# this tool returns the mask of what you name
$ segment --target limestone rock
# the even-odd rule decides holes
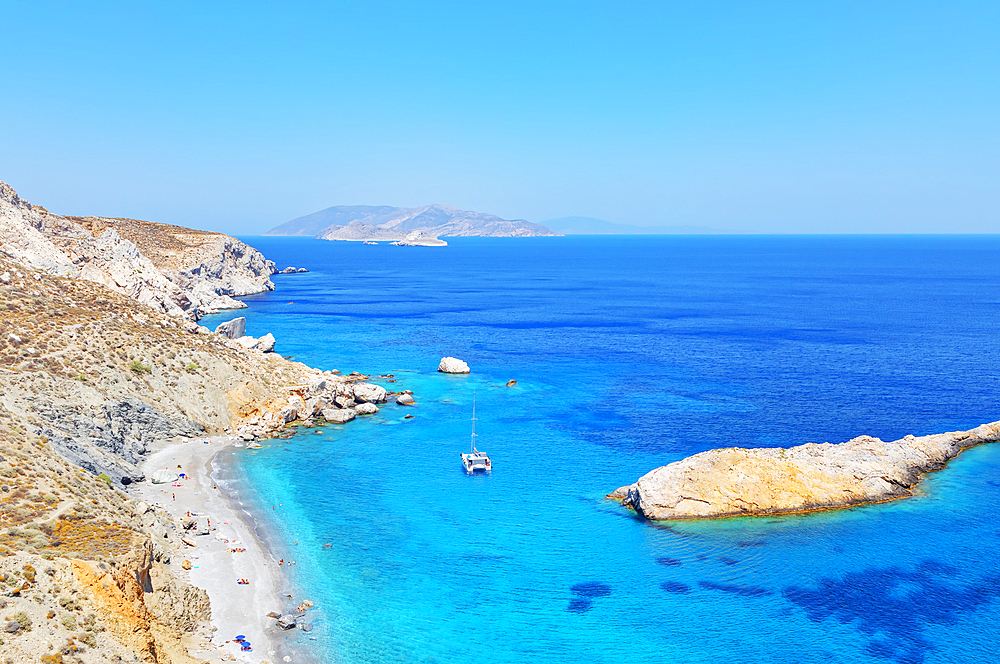
[[[438,371],[440,372],[452,374],[466,374],[470,373],[469,365],[463,361],[453,357],[443,357],[439,364]]]
[[[153,484],[165,484],[174,482],[178,479],[178,475],[172,471],[166,470],[156,470],[151,475],[151,480]]]
[[[246,321],[246,317],[239,317],[216,326],[215,332],[230,339],[237,339],[245,336]]]
[[[255,345],[256,349],[266,353],[273,352],[276,342],[275,338],[272,333],[268,333],[258,339]]]
[[[640,478],[635,484],[617,489],[611,496],[625,495],[622,503],[648,519],[676,519],[810,511],[893,499],[909,495],[923,473],[939,469],[965,448],[1000,440],[1000,421],[968,431],[944,433],[885,442],[869,436],[862,436],[840,444],[810,443],[790,448],[727,448],[707,451],[656,469]]]
[[[366,383],[356,383],[353,387],[354,398],[356,402],[363,403],[384,403],[388,401],[388,392],[382,387],[374,384]]]
[[[357,415],[370,415],[378,413],[379,411],[378,407],[372,403],[364,403],[356,405],[354,409]]]
[[[349,408],[343,409],[327,408],[322,410],[323,417],[329,422],[335,424],[343,424],[355,418],[357,413],[354,409]]]
[[[351,397],[344,395],[336,395],[333,400],[334,404],[339,408],[350,408],[355,406],[356,404],[355,400]]]
[[[416,404],[414,398],[409,394],[401,394],[396,397],[395,401],[399,405],[407,406]]]
[[[257,346],[258,342],[256,338],[248,336],[243,336],[232,340],[237,344],[242,347],[248,350]]]

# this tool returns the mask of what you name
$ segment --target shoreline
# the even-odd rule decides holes
[[[210,436],[205,438],[169,446],[151,455],[143,465],[148,477],[156,469],[186,474],[185,478],[169,484],[146,484],[135,487],[135,497],[162,508],[170,515],[177,530],[172,536],[175,545],[169,568],[169,573],[202,589],[208,594],[211,608],[211,645],[221,654],[191,652],[192,656],[208,657],[210,663],[227,659],[252,664],[276,664],[280,662],[311,664],[317,661],[308,645],[297,643],[298,629],[282,631],[267,614],[271,612],[285,613],[289,603],[301,602],[303,598],[288,598],[295,593],[255,527],[253,515],[247,512],[233,488],[218,484],[217,472],[222,469],[216,458],[242,440],[226,436]],[[233,638],[243,634],[253,646],[252,652],[243,652]],[[185,532],[181,524],[189,511],[197,526]],[[183,561],[190,561],[190,571],[182,568]],[[248,579],[249,585],[238,584],[237,579]],[[185,544],[180,538],[195,543],[194,547]]]

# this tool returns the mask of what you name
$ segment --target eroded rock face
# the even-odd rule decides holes
[[[22,263],[51,274],[88,280],[103,284],[142,303],[156,312],[197,317],[203,312],[246,307],[233,297],[274,289],[270,278],[275,266],[256,250],[230,236],[144,221],[90,217],[63,217],[21,199],[9,185],[0,181],[0,245],[5,253]]]
[[[470,373],[469,365],[463,361],[453,357],[445,357],[440,360],[438,371],[440,372],[454,374],[466,374]]]
[[[707,451],[656,469],[640,478],[635,484],[618,489],[608,497],[623,497],[622,503],[646,518],[660,520],[799,512],[890,500],[909,495],[923,473],[941,468],[964,448],[1000,440],[1000,421],[968,431],[945,433],[919,437],[909,436],[888,443],[865,435],[840,444],[807,444],[789,448],[728,448]]]
[[[239,317],[223,323],[216,327],[215,332],[230,339],[238,339],[246,336],[245,330],[246,328],[246,317]]]

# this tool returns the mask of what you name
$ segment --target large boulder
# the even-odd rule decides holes
[[[440,372],[452,374],[466,374],[470,373],[470,368],[467,363],[459,359],[452,357],[443,357],[439,364],[438,371]]]
[[[215,332],[231,339],[237,339],[245,336],[246,321],[246,317],[239,317],[224,323],[216,327]]]
[[[379,411],[378,407],[372,403],[363,403],[357,405],[354,409],[358,415],[372,415],[378,413]]]
[[[320,397],[313,397],[305,402],[305,408],[304,412],[308,415],[314,417],[320,414],[321,410],[325,405]]]
[[[407,406],[410,405],[414,405],[415,401],[412,395],[403,393],[397,396],[395,401],[399,405]]]
[[[354,398],[356,402],[363,403],[384,403],[388,401],[388,393],[383,387],[369,383],[356,383],[353,387]]]
[[[323,417],[329,422],[333,424],[343,424],[355,418],[356,416],[356,411],[350,408],[342,409],[327,408],[322,410]]]
[[[255,347],[256,349],[266,353],[273,351],[276,343],[275,337],[270,332],[257,340]]]
[[[243,336],[233,340],[236,344],[248,350],[255,347],[259,341],[255,338],[250,336]]]
[[[153,484],[162,484],[171,483],[178,479],[178,475],[172,471],[166,470],[156,470],[151,475],[151,480]]]

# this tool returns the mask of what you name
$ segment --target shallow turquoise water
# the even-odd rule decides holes
[[[328,662],[618,662],[624,657],[663,662],[946,662],[997,659],[1000,621],[995,615],[1000,584],[994,560],[1000,552],[1000,446],[973,449],[922,483],[920,496],[900,502],[813,515],[656,525],[638,520],[602,496],[657,466],[712,447],[838,442],[863,433],[889,438],[969,427],[998,418],[995,321],[1000,310],[1000,240],[993,238],[580,238],[456,239],[444,251],[278,238],[248,239],[280,264],[306,265],[310,274],[275,277],[278,291],[246,298],[249,334],[275,333],[279,352],[321,367],[397,376],[389,388],[413,390],[419,404],[411,410],[388,405],[376,416],[233,455],[238,489],[275,537],[276,555],[297,561],[291,580],[318,604],[314,646]],[[467,446],[473,389],[477,395],[479,443],[495,462],[491,476],[466,477],[457,457]],[[471,376],[447,376],[434,371],[442,355],[460,356],[474,368]]]

